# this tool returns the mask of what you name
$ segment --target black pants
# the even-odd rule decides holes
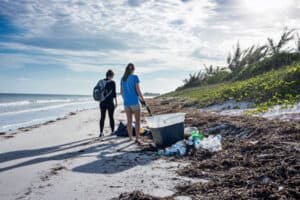
[[[100,133],[103,133],[104,126],[106,114],[106,111],[108,111],[109,118],[111,130],[113,134],[115,126],[114,117],[114,104],[112,103],[108,103],[110,104],[100,104],[101,117],[100,120]]]

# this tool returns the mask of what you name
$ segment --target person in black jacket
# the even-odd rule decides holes
[[[106,111],[108,111],[109,118],[111,130],[113,134],[115,128],[114,115],[114,111],[117,106],[116,89],[116,85],[114,81],[113,82],[114,73],[112,70],[108,70],[106,74],[106,78],[103,80],[107,81],[106,85],[105,86],[104,96],[106,96],[105,100],[100,103],[100,110],[101,114],[100,123],[100,133],[99,137],[102,138],[103,138],[104,134],[103,133],[104,126],[106,114]]]

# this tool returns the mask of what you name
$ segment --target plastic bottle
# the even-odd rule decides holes
[[[186,148],[184,147],[179,147],[177,150],[178,155],[183,156],[186,154]]]
[[[222,140],[222,136],[223,135],[219,134],[215,136],[221,143]]]
[[[191,135],[188,139],[188,143],[187,141],[188,146],[193,146],[194,143],[193,138]]]
[[[194,145],[195,149],[198,149],[196,150],[200,149],[201,145],[201,140],[198,138],[197,137],[194,141]]]
[[[222,150],[222,146],[221,142],[222,140],[222,136],[220,134],[216,135],[213,139],[214,139],[214,142],[212,150],[214,151],[218,151]]]
[[[204,137],[203,134],[198,131],[193,131],[192,134],[193,141],[194,140],[197,138],[200,140],[203,140]]]
[[[176,150],[177,148],[178,155],[183,156],[186,154],[186,144],[184,140],[180,141],[175,144]]]
[[[164,150],[158,150],[157,155],[160,156],[164,155]]]
[[[168,156],[177,155],[183,156],[185,155],[187,150],[185,141],[181,140],[183,141],[180,141],[175,144],[174,144],[170,147],[166,148],[163,154],[164,156]]]
[[[165,156],[169,156],[176,155],[178,152],[178,150],[172,147],[168,147],[170,148],[166,148],[163,155]]]

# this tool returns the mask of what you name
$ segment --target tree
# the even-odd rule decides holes
[[[231,53],[228,54],[227,60],[228,68],[233,72],[238,71],[242,68],[246,66],[254,63],[258,61],[259,61],[266,56],[268,51],[268,47],[265,45],[261,46],[257,45],[253,45],[247,49],[242,51],[238,42],[237,45],[234,51],[233,56],[233,58]]]
[[[246,50],[244,54],[243,59],[241,62],[243,66],[249,65],[259,61],[263,58],[266,57],[268,51],[268,47],[265,45],[261,46],[257,45],[252,45],[251,47]]]
[[[202,83],[201,82],[204,78],[205,75],[201,72],[197,72],[199,73],[189,74],[189,78],[187,78],[183,80],[184,84],[183,88],[184,87],[191,87],[197,85],[198,83]]]
[[[233,54],[232,57],[230,52],[227,58],[227,60],[228,68],[233,72],[234,72],[240,69],[241,65],[240,67],[240,59],[242,55],[242,52],[240,46],[238,41]]]
[[[300,36],[297,32],[296,37],[296,52],[300,53]]]
[[[205,73],[203,73],[207,76],[205,78],[212,76],[214,76],[225,71],[226,71],[226,67],[221,67],[217,66],[215,67],[212,65],[208,66],[208,67],[204,64],[205,69]]]
[[[271,55],[275,55],[281,52],[282,48],[291,40],[294,38],[293,35],[294,29],[289,30],[286,28],[285,28],[283,33],[280,38],[280,39],[276,45],[274,41],[272,38],[268,38],[268,42],[269,48],[271,52]]]
[[[211,65],[208,67],[205,65],[204,64],[205,70],[205,74],[209,76],[214,74],[214,70],[213,65]]]

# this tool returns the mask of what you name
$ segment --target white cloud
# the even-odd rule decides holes
[[[225,57],[235,43],[239,40],[243,48],[254,43],[265,43],[268,36],[277,38],[284,26],[299,29],[300,9],[298,0],[264,0],[263,4],[257,0],[247,4],[244,0],[219,1],[215,0],[192,0],[188,1],[174,0],[115,0],[111,1],[97,0],[26,0],[12,1],[0,0],[0,13],[10,19],[14,26],[18,27],[21,31],[13,35],[9,35],[9,40],[0,42],[0,50],[16,50],[23,53],[11,54],[0,54],[0,67],[22,67],[28,63],[48,63],[59,64],[77,72],[104,72],[108,66],[119,72],[123,72],[124,67],[129,61],[136,64],[138,72],[144,74],[156,72],[171,71],[177,70],[185,73],[197,71],[204,64],[214,64],[221,65],[225,64]],[[180,84],[174,80],[174,87]]]
[[[9,53],[1,54],[0,52],[0,69],[17,69],[25,67],[26,64],[51,64],[55,63],[51,60],[50,61],[48,56],[43,56],[29,57],[28,55],[24,54],[17,54]]]
[[[174,87],[182,84],[182,80],[184,80],[180,78],[182,77],[165,78],[161,78],[157,77],[159,78],[153,78],[151,82],[142,82],[142,87],[141,89],[147,88],[147,90],[145,91],[152,92],[156,92],[163,93],[167,91],[171,91],[175,89],[177,87]]]

